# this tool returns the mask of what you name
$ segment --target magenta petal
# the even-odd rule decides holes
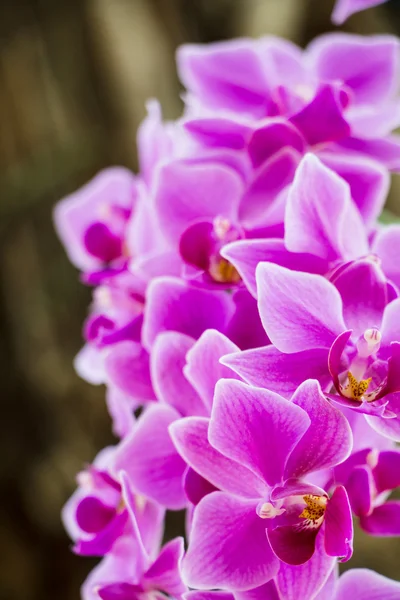
[[[267,583],[247,591],[236,592],[234,596],[235,596],[235,600],[281,600],[274,580],[267,582]]]
[[[223,247],[221,254],[235,266],[242,278],[251,294],[256,297],[257,295],[256,278],[255,279],[256,268],[259,262],[271,262],[285,267],[294,270],[304,271],[324,274],[328,269],[327,262],[311,254],[295,252],[289,252],[285,245],[283,240],[277,239],[249,239],[230,243]]]
[[[163,166],[158,174],[154,196],[155,205],[161,230],[172,244],[175,244],[188,225],[199,219],[204,220],[220,215],[235,221],[243,186],[242,181],[235,171],[223,165],[215,164],[193,163],[181,161],[175,161]]]
[[[319,529],[299,529],[290,525],[267,530],[268,539],[275,554],[280,560],[289,565],[301,565],[310,560],[314,553],[315,549],[316,539]]]
[[[330,346],[337,335],[346,329],[342,316],[342,304],[340,296],[336,288],[321,276],[307,273],[294,272],[271,263],[259,263],[256,272],[260,316],[267,334],[273,343],[280,351],[290,353]]]
[[[256,52],[252,40],[233,40],[228,42],[222,42],[205,46],[197,45],[185,45],[180,48],[177,55],[178,70],[181,80],[187,89],[193,93],[205,104],[215,108],[222,106],[226,109],[246,113],[250,113],[257,117],[264,117],[270,101],[268,87],[265,77],[262,62]]]
[[[387,395],[386,400],[389,400],[387,407],[391,412],[396,407],[395,414],[398,415],[394,418],[381,418],[381,414],[377,413],[377,415],[369,414],[365,414],[365,418],[371,428],[381,435],[396,442],[400,442],[400,421],[399,414],[400,394],[398,393]]]
[[[351,599],[358,600],[397,600],[400,596],[400,582],[394,581],[367,569],[353,569],[344,573],[339,579],[335,600],[347,600]]]
[[[272,392],[259,388],[253,388],[241,382],[232,380],[222,380],[217,384],[209,430],[209,442],[227,456],[246,466],[266,481],[270,486],[280,482],[290,453],[309,427],[310,419],[305,411]]]
[[[376,507],[370,515],[360,517],[360,525],[365,531],[371,535],[382,536],[400,536],[400,501],[393,500]]]
[[[221,357],[229,353],[238,351],[237,346],[221,333],[213,329],[209,329],[203,333],[188,352],[186,356],[186,365],[184,369],[185,376],[199,394],[207,408],[211,411],[215,385],[219,379],[228,377],[232,378],[236,376],[230,368],[223,365],[220,361]]]
[[[213,485],[208,481],[200,475],[192,468],[188,466],[185,476],[184,482],[184,486],[185,492],[191,504],[197,505],[203,497],[212,492],[217,490],[216,486]]]
[[[188,592],[183,596],[184,600],[234,600],[234,595],[227,592],[217,591],[212,590],[212,591],[203,590],[205,591],[198,590],[194,590]]]
[[[177,452],[168,432],[168,426],[179,417],[174,409],[166,405],[152,405],[140,416],[131,432],[121,443],[117,448],[114,465],[114,471],[123,470],[127,472],[134,488],[138,492],[171,509],[181,509],[188,503],[183,488],[183,478],[186,465]]]
[[[208,435],[209,419],[190,417],[176,421],[171,425],[170,432],[175,445],[180,454],[191,468],[214,486],[228,492],[249,498],[257,498],[266,494],[267,489],[263,481],[247,468],[223,455],[208,442]]]
[[[76,518],[78,526],[84,531],[88,533],[96,533],[107,526],[115,515],[115,507],[108,506],[99,498],[95,496],[85,496],[78,504],[76,510]]]
[[[382,333],[382,338],[381,347],[388,347],[391,342],[400,342],[400,298],[397,298],[388,304],[385,309],[383,315],[381,331]]]
[[[206,415],[208,411],[196,391],[186,378],[183,371],[186,361],[186,355],[193,346],[195,340],[183,334],[171,331],[162,333],[157,337],[151,353],[151,372],[154,389],[159,400],[175,408],[182,416],[199,415]]]
[[[267,121],[266,125],[262,126],[254,131],[248,143],[248,152],[254,168],[258,168],[261,164],[270,158],[276,153],[286,146],[292,147],[301,154],[305,151],[305,141],[297,129],[289,122],[282,120],[275,119]]]
[[[350,505],[345,488],[342,486],[337,486],[330,500],[328,501],[325,514],[325,549],[328,555],[338,557],[343,561],[349,560],[352,554],[353,534],[353,525]]]
[[[352,432],[347,420],[344,415],[325,398],[317,381],[307,380],[298,388],[291,401],[303,409],[308,415],[311,420],[311,424],[294,449],[288,459],[285,470],[285,478],[303,476],[307,473],[332,467],[342,462],[349,456],[352,449]]]
[[[140,588],[138,590],[138,586],[127,584],[129,583],[113,583],[97,590],[98,597],[102,600],[136,600],[139,594]]]
[[[182,570],[183,579],[188,586],[202,589],[213,588],[240,591],[247,590],[264,584],[275,576],[280,565],[272,552],[265,533],[265,525],[256,512],[257,501],[246,500],[220,492],[215,492],[206,496],[195,509],[191,533],[189,548],[183,561]]]
[[[339,33],[321,36],[311,43],[307,51],[316,71],[318,77],[324,80],[341,81],[353,92],[353,104],[369,104],[376,105],[390,98],[397,92],[399,59],[398,53],[399,47],[398,40],[393,36],[372,36],[368,38],[358,35]],[[359,10],[367,5],[378,4],[378,0],[342,0],[342,4],[347,1],[349,7],[351,2],[354,8],[358,5]],[[367,137],[369,132],[365,132]]]
[[[293,148],[283,148],[260,167],[256,172],[253,181],[248,185],[247,190],[242,198],[239,209],[239,219],[246,229],[254,229],[268,225],[274,225],[283,221],[284,215],[284,204],[280,195],[284,189],[292,180],[298,164],[300,156]]]
[[[394,224],[381,228],[374,239],[372,246],[372,250],[380,259],[382,268],[387,278],[391,280],[399,287],[400,285],[400,267],[399,262],[396,258],[400,252],[400,226]]]
[[[338,276],[332,279],[332,281],[341,294],[343,305],[343,315],[348,329],[352,329],[355,340],[362,335],[366,329],[374,327],[379,329],[382,321],[383,312],[388,301],[387,290],[387,281],[382,271],[375,261],[367,258],[353,262],[348,267],[343,269]]]
[[[113,167],[102,171],[85,186],[73,194],[63,199],[56,207],[54,213],[54,219],[57,232],[68,254],[70,261],[77,267],[85,271],[95,270],[101,266],[100,259],[89,252],[84,243],[85,233],[89,226],[98,220],[98,215],[113,204],[124,211],[131,209],[136,197],[136,179],[130,171],[121,167]],[[115,239],[110,243],[115,245]]]
[[[337,141],[350,136],[350,126],[342,115],[342,108],[340,104],[338,91],[332,86],[328,85],[323,85],[317,93],[314,99],[304,108],[298,113],[289,119],[300,131],[310,145],[315,145],[320,143]]]
[[[377,463],[373,470],[373,475],[378,495],[379,494],[384,491],[392,490],[400,486],[400,450],[394,450],[392,451],[379,451]]]
[[[212,328],[223,330],[234,312],[234,305],[230,295],[189,286],[178,279],[167,277],[160,277],[151,282],[147,291],[146,308],[143,326],[143,341],[146,347],[151,347],[157,335],[164,331],[171,330],[183,333],[196,339],[207,329]]]
[[[352,198],[362,217],[367,227],[374,227],[377,220],[384,206],[390,186],[390,177],[387,169],[378,162],[364,156],[345,156],[331,152],[319,153],[319,157],[328,167],[334,171],[349,184]]]
[[[266,334],[261,321],[256,300],[244,287],[239,287],[233,292],[232,297],[235,307],[235,311],[229,323],[224,332],[232,341],[238,347],[242,350],[263,346],[270,342]]]
[[[124,394],[114,387],[109,385],[106,391],[106,402],[108,411],[112,419],[112,423],[113,433],[122,439],[131,429],[135,421],[134,413],[133,411],[138,407],[138,403],[132,400],[132,398]]]
[[[179,251],[182,258],[187,264],[194,266],[203,271],[207,271],[210,265],[210,257],[214,250],[215,240],[213,239],[214,227],[212,221],[199,221],[188,226],[183,232],[179,241]]]
[[[315,379],[319,381],[324,389],[330,382],[330,377],[327,366],[328,350],[324,348],[317,348],[290,354],[284,354],[271,345],[252,350],[248,350],[224,356],[221,360],[223,364],[227,365],[248,383],[255,386],[264,387],[285,397],[290,397],[301,383],[307,379]]]
[[[232,119],[220,117],[211,117],[209,118],[198,118],[190,119],[184,122],[184,128],[202,144],[208,147],[215,148],[229,148],[237,150],[244,149],[247,137],[250,135],[251,131],[250,127]]]
[[[340,334],[334,341],[329,351],[328,360],[328,366],[332,379],[337,391],[339,391],[339,375],[342,371],[343,354],[352,334],[351,329]]]
[[[282,597],[286,600],[298,600],[313,599],[325,584],[334,567],[335,562],[334,558],[328,556],[325,552],[323,546],[323,538],[320,534],[316,539],[316,550],[310,560],[301,565],[295,566],[284,563],[281,566],[276,579],[278,589]]]
[[[349,478],[346,483],[346,489],[352,510],[356,516],[368,515],[372,511],[373,491],[373,485],[374,485],[371,471],[367,466],[359,465],[354,468],[351,473]]]
[[[347,183],[333,171],[329,169],[312,154],[307,154],[300,164],[289,192],[285,216],[285,243],[288,250],[295,252],[307,252],[329,261],[333,261],[337,259],[348,260],[367,254],[368,250],[368,242],[364,224],[360,214],[350,195],[350,189]]]
[[[109,524],[96,535],[93,537],[78,540],[73,549],[74,553],[84,556],[103,556],[109,552],[118,538],[120,538],[125,529],[128,516],[126,510],[116,515],[116,516]]]
[[[153,590],[162,590],[162,592],[172,595],[174,597],[178,597],[187,590],[181,579],[180,570],[180,566],[184,553],[184,542],[183,538],[176,538],[164,545],[155,561],[143,575],[142,584],[145,588],[149,588]]]
[[[105,369],[110,382],[118,388],[121,392],[134,399],[140,402],[155,400],[155,396],[152,385],[150,376],[149,357],[148,353],[139,343],[126,341],[117,344],[111,348],[105,359]]]

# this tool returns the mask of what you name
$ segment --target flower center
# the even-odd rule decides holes
[[[348,379],[348,383],[343,389],[342,394],[348,398],[358,400],[362,400],[364,395],[368,388],[372,378],[358,380],[354,376],[349,370],[347,375]]]
[[[309,494],[302,497],[306,505],[306,506],[298,517],[305,519],[308,525],[315,526],[319,526],[324,518],[327,502],[327,497],[314,495]]]
[[[227,260],[218,255],[213,261],[212,259],[210,265],[209,272],[212,278],[216,281],[222,283],[238,283],[241,279],[240,275],[234,266]]]

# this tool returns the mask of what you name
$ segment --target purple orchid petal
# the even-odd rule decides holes
[[[189,501],[194,505],[197,505],[204,496],[218,489],[189,466],[185,475],[184,484],[185,492]]]
[[[301,529],[290,525],[276,527],[275,529],[268,529],[267,532],[268,539],[275,554],[283,563],[294,566],[302,565],[311,559],[315,551],[316,539],[320,529]]]
[[[243,350],[263,346],[270,342],[266,334],[261,321],[256,300],[251,295],[244,287],[238,289],[233,293],[232,299],[235,306],[235,311],[224,332],[236,346]]]
[[[234,312],[234,305],[229,295],[189,286],[178,279],[165,277],[160,277],[151,282],[148,289],[145,315],[142,334],[144,345],[150,348],[158,334],[164,331],[172,330],[183,333],[196,339],[207,329],[212,328],[223,330]]]
[[[310,426],[299,441],[289,457],[285,469],[285,478],[303,476],[314,471],[332,467],[342,462],[349,456],[352,449],[352,436],[351,429],[346,419],[340,411],[333,407],[331,403],[325,398],[317,381],[309,380],[303,383],[294,394],[292,402],[303,409],[308,415],[311,421]]]
[[[156,167],[164,158],[170,158],[172,151],[172,146],[171,131],[168,125],[164,124],[162,120],[162,113],[160,104],[155,100],[151,100],[146,103],[147,115],[138,128],[137,139],[138,156],[140,168],[140,172],[147,184],[151,184],[153,174]]]
[[[368,515],[372,511],[373,493],[373,487],[374,483],[371,471],[367,466],[360,465],[355,467],[345,485],[352,510],[356,516]]]
[[[79,528],[88,533],[96,533],[105,528],[115,516],[115,506],[109,506],[100,500],[102,499],[95,496],[86,496],[81,500],[76,508],[76,520]]]
[[[271,345],[264,347],[227,355],[222,358],[221,362],[228,366],[249,384],[259,387],[264,387],[285,397],[290,397],[304,380],[311,379],[317,379],[324,389],[330,382],[330,377],[327,366],[328,352],[327,348],[316,348],[291,354],[284,354]]]
[[[358,157],[359,156],[352,157],[330,152],[320,152],[319,157],[323,162],[327,166],[334,171],[349,184],[352,198],[360,213],[365,223],[369,227],[373,227],[384,206],[390,186],[390,177],[388,171],[378,161],[372,160],[364,156]]]
[[[183,579],[188,586],[203,589],[220,588],[230,591],[243,591],[262,585],[272,579],[278,571],[279,563],[273,554],[265,534],[265,525],[256,512],[257,501],[246,500],[220,492],[215,492],[206,496],[195,509],[189,548],[183,561],[182,570]]]
[[[320,347],[330,347],[336,336],[346,329],[342,316],[342,305],[340,296],[336,288],[321,276],[307,273],[294,272],[271,263],[260,263],[257,268],[256,275],[261,320],[268,336],[276,347],[282,352],[293,353]]]
[[[241,382],[232,380],[223,380],[217,383],[209,430],[209,439],[211,444],[225,455],[244,465],[265,480],[270,486],[280,482],[283,474],[288,457],[309,426],[310,420],[306,412],[274,393],[260,388],[253,388]]]
[[[255,239],[253,240],[242,240],[228,244],[222,249],[221,254],[235,266],[251,294],[255,297],[257,296],[256,277],[255,279],[256,268],[259,262],[271,262],[293,270],[304,271],[323,274],[327,272],[328,266],[325,260],[307,253],[291,252],[288,251],[283,240],[277,239]]]
[[[270,496],[273,501],[286,498],[292,496],[302,496],[311,494],[312,495],[324,496],[326,493],[323,489],[313,484],[301,481],[298,479],[291,478],[286,481],[282,486],[275,486],[271,492]]]
[[[331,279],[341,295],[343,306],[343,315],[348,329],[352,329],[354,338],[358,339],[367,329],[372,328],[380,329],[383,314],[388,301],[386,278],[375,260],[367,258],[355,261],[346,268],[341,270],[338,276]]]
[[[342,115],[343,109],[340,102],[338,90],[330,85],[322,85],[313,100],[299,112],[290,118],[290,122],[296,126],[311,146],[327,142],[332,142],[340,140],[349,136],[350,132],[350,126]]]
[[[121,392],[129,397],[141,402],[151,401],[156,399],[153,389],[150,374],[149,359],[149,355],[139,343],[129,341],[125,341],[117,344],[109,351],[105,359],[105,371],[110,382]]]
[[[246,144],[246,139],[251,135],[251,128],[247,125],[232,119],[215,116],[208,118],[197,118],[186,120],[184,124],[185,129],[203,145],[213,148],[219,148],[224,147],[236,150],[244,149]]]
[[[232,378],[236,377],[235,373],[231,369],[220,362],[220,358],[229,353],[238,351],[237,346],[221,333],[213,329],[209,329],[203,333],[197,341],[188,352],[186,356],[186,364],[183,370],[186,378],[198,393],[202,399],[207,409],[211,410],[215,385],[220,378]]]
[[[125,437],[131,429],[135,421],[134,412],[138,407],[138,403],[132,400],[132,398],[124,394],[117,389],[110,385],[109,384],[106,394],[106,402],[108,411],[112,419],[113,425],[112,423],[113,432],[115,435],[121,438]]]
[[[364,531],[371,535],[382,536],[396,536],[400,535],[400,501],[393,500],[376,507],[370,515],[362,516],[360,518],[360,525]]]
[[[113,206],[120,211],[130,211],[136,198],[136,179],[131,172],[124,168],[116,167],[102,171],[91,181],[85,186],[70,196],[61,201],[56,207],[54,213],[54,219],[57,232],[68,254],[70,261],[76,266],[84,271],[95,270],[102,266],[103,261],[114,258],[119,236],[115,236],[108,226]],[[107,243],[110,254],[106,253],[102,255],[107,250],[98,244],[100,240]],[[85,245],[85,234],[90,246]],[[87,232],[92,226],[91,232],[87,238]],[[104,213],[104,223],[101,217]]]
[[[161,550],[157,558],[149,568],[143,575],[142,584],[146,589],[157,590],[161,590],[165,593],[169,594],[174,597],[178,597],[187,590],[181,579],[180,570],[180,566],[184,553],[184,542],[183,538],[175,538],[166,544]]]
[[[328,367],[334,384],[338,392],[340,389],[339,379],[339,375],[343,370],[343,354],[352,334],[352,330],[347,330],[349,331],[345,331],[338,336],[333,343],[329,351],[328,360]]]
[[[354,102],[358,104],[377,104],[391,97],[397,90],[397,77],[399,62],[398,52],[399,48],[398,40],[393,36],[376,36],[368,38],[361,36],[342,33],[337,33],[319,37],[309,47],[307,51],[319,77],[326,80],[343,82],[354,94]],[[371,0],[350,0],[354,3],[371,2]]]
[[[160,227],[169,241],[174,245],[189,224],[199,219],[213,218],[220,215],[235,222],[238,207],[243,188],[241,180],[237,174],[226,166],[215,164],[193,164],[182,161],[176,161],[163,166],[158,174],[154,200]]]
[[[201,590],[194,590],[186,593],[183,595],[184,600],[234,600],[233,594],[226,592],[211,590],[213,591]]]
[[[94,537],[79,539],[73,548],[74,553],[83,556],[104,556],[110,551],[116,541],[124,532],[128,518],[128,512],[124,511],[114,516],[116,517]]]
[[[358,600],[397,600],[400,595],[400,582],[393,581],[381,575],[367,569],[353,569],[344,573],[339,579],[335,600],[348,600],[350,597]]]
[[[264,482],[255,474],[245,466],[232,459],[225,456],[213,447],[208,440],[209,419],[195,417],[189,417],[177,421],[170,426],[170,433],[175,445],[180,454],[191,468],[217,488],[247,498],[257,498],[266,494],[267,488]]]
[[[194,340],[185,334],[170,331],[162,333],[158,336],[153,346],[151,354],[151,374],[154,387],[157,397],[160,401],[171,406],[179,412],[182,416],[197,415],[206,415],[208,412],[202,400],[196,391],[184,375],[183,370],[186,363],[186,355],[193,346]]]
[[[381,329],[382,337],[381,346],[382,348],[390,346],[391,342],[400,342],[400,298],[398,298],[389,303],[384,310]]]
[[[137,554],[135,568],[141,571],[141,573],[149,566],[150,558],[143,541],[136,515],[136,506],[135,499],[132,493],[131,486],[131,482],[126,472],[122,472],[121,475],[122,497],[128,511],[132,532],[133,538],[137,547]]]
[[[337,259],[348,260],[367,254],[368,250],[368,242],[364,226],[360,214],[350,196],[350,189],[346,182],[322,163],[313,154],[307,154],[300,164],[289,192],[285,216],[285,243],[288,250],[295,252],[308,252],[328,261],[333,261]]]
[[[379,494],[385,491],[390,491],[400,486],[400,451],[392,450],[394,451],[383,451],[379,452],[377,462],[373,469],[373,475],[377,493]]]
[[[254,44],[249,40],[233,41],[203,46],[187,45],[180,48],[177,55],[178,72],[185,87],[195,94],[201,101],[212,107],[224,106],[228,110],[252,114],[255,118],[266,116],[271,101],[261,61],[254,50]]]
[[[341,152],[350,152],[353,156],[354,153],[367,155],[383,164],[388,169],[396,171],[400,170],[400,158],[399,154],[400,146],[400,137],[396,135],[391,135],[384,138],[372,140],[368,139],[360,139],[353,137],[341,141],[338,145]]]
[[[299,154],[303,154],[305,147],[305,141],[298,129],[283,119],[272,119],[265,124],[254,131],[248,143],[248,151],[253,167],[258,168],[267,160],[286,146],[294,148]]]
[[[366,414],[365,419],[372,428],[381,435],[396,442],[400,442],[400,393],[394,393],[385,397],[387,404],[387,408],[390,412],[389,416],[394,418],[378,418],[383,415],[378,413],[377,415],[371,414]],[[377,404],[376,402],[372,404]]]
[[[379,230],[372,244],[372,250],[379,258],[381,262],[381,266],[387,278],[393,281],[393,282],[398,288],[400,285],[400,266],[398,261],[396,258],[400,250],[400,225],[389,225]]]
[[[75,370],[80,377],[93,385],[99,385],[105,382],[107,378],[104,367],[104,359],[102,353],[97,348],[90,344],[86,344],[77,354],[74,359],[74,366]]]
[[[316,550],[311,559],[304,564],[295,566],[282,563],[276,579],[278,589],[281,597],[287,600],[314,599],[326,582],[333,570],[335,564],[335,560],[326,554],[323,547],[323,539],[320,534],[316,539]]]
[[[121,443],[116,453],[114,463],[114,471],[123,470],[127,472],[135,490],[166,507],[174,510],[184,508],[187,502],[183,487],[183,478],[186,467],[184,462],[177,452],[169,435],[168,426],[180,416],[173,408],[166,405],[152,405],[140,417],[132,431]]]
[[[249,590],[245,591],[235,592],[235,600],[280,600],[280,598],[275,581],[272,580],[256,588]]]
[[[114,583],[101,588],[97,590],[98,597],[102,600],[138,600],[140,596],[141,589],[139,586],[133,585],[126,583]]]
[[[247,189],[242,198],[239,209],[239,217],[240,221],[246,229],[255,229],[261,226],[270,225],[274,225],[283,221],[284,217],[284,202],[285,196],[281,194],[284,189],[292,180],[300,159],[299,153],[291,148],[283,148],[262,165],[257,171],[252,182],[248,185]]]
[[[209,268],[211,254],[213,253],[216,244],[213,236],[214,232],[214,224],[210,221],[199,221],[188,226],[183,232],[180,238],[179,247],[180,254],[185,262],[198,268],[206,272]]]
[[[335,490],[330,500],[328,501],[325,513],[325,549],[327,554],[331,556],[338,557],[343,561],[349,560],[352,554],[353,534],[353,527],[351,511],[348,497],[344,486],[338,486]]]

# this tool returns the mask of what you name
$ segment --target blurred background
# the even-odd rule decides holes
[[[75,487],[74,476],[105,445],[113,441],[104,402],[104,390],[85,383],[73,372],[72,361],[81,344],[81,328],[90,299],[90,291],[78,282],[78,275],[66,257],[52,227],[52,209],[57,200],[83,184],[105,165],[120,164],[136,169],[135,139],[137,126],[145,114],[144,103],[149,96],[160,99],[167,119],[177,117],[181,109],[174,59],[175,47],[186,42],[206,42],[238,36],[281,35],[304,45],[317,34],[333,29],[329,19],[334,0],[56,0],[1,0],[0,7],[0,373],[2,385],[2,412],[0,439],[0,600],[79,600],[79,587],[94,561],[73,556],[60,522],[60,509]],[[399,561],[400,541],[380,539],[370,541],[359,535],[353,566],[367,566],[400,580]],[[361,33],[400,32],[400,0],[393,0],[386,5],[352,17],[344,29]],[[392,193],[391,210],[400,214],[400,206]]]

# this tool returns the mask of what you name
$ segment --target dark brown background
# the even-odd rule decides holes
[[[54,233],[51,218],[52,207],[59,198],[78,187],[103,166],[120,163],[136,168],[135,131],[144,114],[144,101],[149,97],[159,97],[169,119],[180,114],[179,88],[174,65],[174,49],[183,42],[203,42],[243,35],[278,34],[304,44],[316,34],[332,29],[329,18],[333,0],[0,0],[0,373],[2,386],[2,411],[0,445],[0,600],[78,600],[80,585],[93,562],[73,556],[60,523],[60,508],[74,488],[74,474],[103,446],[113,441],[103,400],[104,390],[87,384],[76,377],[71,362],[81,343],[80,329],[89,303],[89,291],[78,283],[76,271],[70,266]],[[389,540],[369,541],[361,539],[352,566],[367,565],[395,578],[400,578],[398,559],[400,543]],[[399,2],[393,1],[386,6],[356,16],[346,24],[346,30],[362,32],[394,31],[400,28]],[[397,209],[394,193],[391,208]]]

